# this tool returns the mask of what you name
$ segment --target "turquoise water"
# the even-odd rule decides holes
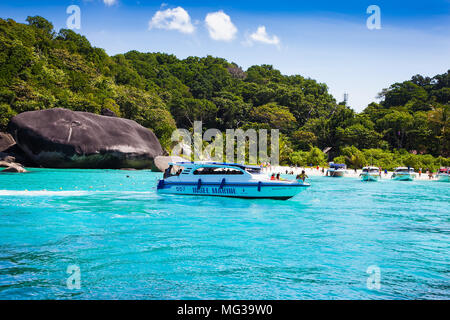
[[[424,181],[402,182],[384,180],[376,183],[364,183],[352,178],[312,177],[311,188],[288,201],[231,199],[225,198],[180,196],[158,196],[154,185],[160,174],[145,171],[32,169],[28,174],[0,174],[0,299],[351,299],[450,299],[450,183]],[[66,286],[68,265],[79,266],[81,277],[80,289],[70,289]],[[368,266],[380,267],[380,289],[367,289]]]

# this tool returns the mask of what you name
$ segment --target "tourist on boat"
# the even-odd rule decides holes
[[[304,182],[306,178],[309,178],[306,174],[304,170],[302,170],[302,173],[298,175],[297,175],[296,179],[298,180],[300,179]]]
[[[280,180],[280,174],[279,172],[276,176],[276,180]]]
[[[276,180],[275,175],[276,174],[272,174],[270,180]]]
[[[173,165],[169,165],[169,167],[164,171],[163,178],[165,179],[171,176],[171,171],[173,167]]]

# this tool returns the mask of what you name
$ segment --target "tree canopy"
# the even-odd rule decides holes
[[[324,84],[300,75],[285,76],[271,65],[250,66],[246,71],[235,63],[211,56],[180,59],[173,55],[162,53],[144,53],[133,51],[109,57],[103,49],[92,46],[87,38],[69,29],[53,30],[53,24],[42,17],[27,17],[27,24],[17,23],[11,19],[0,19],[0,130],[5,128],[10,118],[21,112],[58,107],[97,113],[106,108],[114,111],[117,115],[131,119],[154,131],[166,149],[171,149],[170,136],[175,127],[191,129],[194,121],[201,120],[204,128],[232,129],[243,128],[278,128],[282,134],[285,150],[292,150],[295,154],[283,157],[288,162],[304,162],[308,157],[325,161],[317,151],[330,148],[329,159],[340,156],[346,161],[360,165],[365,161],[359,153],[349,153],[349,148],[360,150],[382,150],[386,152],[402,151],[409,153],[449,157],[450,149],[449,117],[450,83],[450,70],[433,78],[416,75],[407,81],[396,83],[380,92],[380,102],[371,104],[360,114],[342,103],[337,103]],[[309,156],[301,152],[313,152]]]

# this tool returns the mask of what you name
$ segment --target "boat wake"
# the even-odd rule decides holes
[[[0,197],[3,196],[81,196],[86,195],[89,193],[86,191],[56,191],[38,190],[34,191],[22,190],[0,190]]]
[[[154,194],[154,192],[148,191],[144,191],[140,192],[136,191],[84,191],[80,190],[76,191],[60,191],[38,190],[0,190],[0,197],[5,196],[64,196],[85,196],[97,194],[103,194],[108,195],[106,194],[118,195],[125,194],[130,195],[134,194],[135,195],[147,195]]]

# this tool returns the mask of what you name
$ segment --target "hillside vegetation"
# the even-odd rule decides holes
[[[333,98],[326,85],[298,75],[286,76],[269,65],[253,66],[244,71],[237,65],[220,58],[209,56],[203,58],[191,57],[181,60],[173,55],[161,53],[142,53],[134,51],[109,57],[103,49],[93,47],[85,37],[67,29],[55,32],[51,23],[43,17],[27,17],[28,25],[0,18],[0,130],[4,130],[10,118],[21,112],[59,107],[99,114],[103,108],[108,108],[120,116],[131,119],[154,131],[166,149],[171,149],[170,136],[175,128],[191,128],[194,120],[203,120],[203,128],[278,128],[282,134],[282,161],[293,163],[306,163],[317,151],[313,146],[322,150],[331,146],[330,155],[349,162],[359,151],[368,150],[376,155],[398,153],[400,158],[413,157],[417,154],[428,154],[435,166],[448,162],[450,150],[449,116],[450,96],[450,71],[432,78],[415,75],[411,80],[393,84],[380,92],[381,103],[371,103],[362,113],[358,113]],[[326,158],[319,154],[313,161],[324,162]],[[366,162],[371,162],[372,157],[366,157]]]

